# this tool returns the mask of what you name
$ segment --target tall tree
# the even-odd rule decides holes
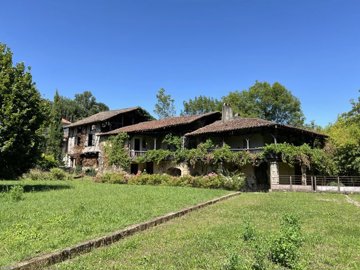
[[[96,101],[96,99],[90,91],[84,91],[83,93],[79,94],[75,94],[75,98],[74,100],[78,107],[78,114],[80,118],[83,118],[94,114],[102,111],[106,111],[110,109],[103,103],[100,103]]]
[[[54,156],[54,157],[57,161],[61,162],[62,151],[63,131],[61,123],[62,116],[61,113],[61,98],[58,92],[59,91],[56,91],[52,105],[51,109],[50,118],[49,136],[48,143],[47,151]]]
[[[0,158],[1,162],[0,171],[0,179],[16,177],[32,167],[40,157],[41,150],[42,136],[41,128],[46,116],[42,106],[44,101],[41,99],[40,94],[37,90],[30,74],[30,68],[26,69],[24,63],[18,63],[13,65],[11,50],[4,44],[0,44]]]
[[[241,91],[230,92],[227,96],[223,97],[223,102],[229,103],[232,107],[235,113],[237,113],[241,116],[253,117],[257,117],[268,120],[277,122],[283,124],[287,124],[297,126],[303,125],[304,117],[299,99],[292,95],[290,91],[285,88],[284,86],[277,82],[272,85],[266,82],[257,82],[247,90]]]
[[[202,114],[210,112],[219,111],[221,111],[221,103],[219,100],[209,97],[203,96],[199,96],[188,100],[183,102],[184,109],[181,113],[181,115],[195,115]]]
[[[60,95],[61,116],[69,121],[74,122],[81,119],[97,113],[103,111],[109,110],[108,106],[103,103],[97,101],[96,99],[90,91],[84,91],[83,93],[75,94],[75,98],[71,99]]]
[[[336,122],[328,127],[326,131],[330,136],[328,147],[332,150],[333,156],[338,168],[339,173],[345,175],[360,175],[360,106],[360,95],[357,102],[353,100],[351,101],[352,105],[352,109],[350,111],[339,116]]]
[[[157,100],[157,102],[155,105],[154,113],[157,114],[159,119],[161,119],[173,116],[177,113],[176,112],[174,103],[174,99],[172,99],[170,94],[167,95],[165,92],[165,89],[161,88],[158,92],[156,96]]]

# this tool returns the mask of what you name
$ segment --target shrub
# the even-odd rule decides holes
[[[109,183],[117,183],[124,184],[126,183],[136,185],[156,185],[179,186],[184,186],[200,188],[204,188],[219,189],[219,188],[231,190],[240,190],[243,186],[245,182],[243,176],[233,177],[226,177],[222,175],[218,175],[214,174],[206,176],[200,176],[194,177],[189,175],[180,177],[176,177],[165,174],[149,174],[143,173],[139,175],[133,176],[129,176],[123,173],[106,173],[101,176],[97,178],[97,181]]]
[[[85,175],[93,177],[97,176],[96,175],[96,170],[93,168],[89,168],[85,170]]]
[[[37,169],[31,169],[29,172],[23,175],[23,178],[27,179],[36,180],[50,180],[51,178],[51,176],[49,172],[44,171]]]
[[[52,179],[57,180],[62,180],[66,179],[66,174],[62,169],[58,168],[52,168],[50,171],[50,172]]]
[[[59,162],[57,161],[53,155],[47,154],[42,154],[40,159],[37,162],[36,167],[41,170],[45,170],[47,171],[51,169],[52,168],[59,166]]]
[[[291,269],[295,268],[298,258],[298,249],[300,248],[302,241],[299,219],[297,217],[290,215],[285,215],[282,222],[281,227],[281,232],[279,236],[273,240],[270,246],[270,257],[271,261],[280,265]]]
[[[78,165],[76,165],[74,172],[77,176],[78,175],[82,173],[82,166]]]
[[[125,184],[127,183],[127,179],[125,174],[120,172],[107,172],[96,178],[101,182],[105,183],[118,184]]]
[[[24,191],[23,187],[19,185],[16,185],[12,187],[11,188],[9,192],[9,194],[10,198],[14,201],[19,201],[23,199],[23,195]]]

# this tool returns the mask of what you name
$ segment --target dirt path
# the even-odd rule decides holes
[[[347,202],[353,204],[358,207],[360,207],[360,202],[359,202],[355,200],[354,200],[347,195],[345,195],[346,197]]]

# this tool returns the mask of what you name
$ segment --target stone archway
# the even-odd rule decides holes
[[[166,173],[172,176],[181,176],[182,174],[182,172],[179,168],[171,167],[167,169]]]

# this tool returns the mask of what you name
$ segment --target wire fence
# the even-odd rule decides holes
[[[342,192],[360,192],[360,176],[332,176],[310,175],[279,175],[281,176],[271,179],[272,189],[289,190],[295,190],[316,191]]]

